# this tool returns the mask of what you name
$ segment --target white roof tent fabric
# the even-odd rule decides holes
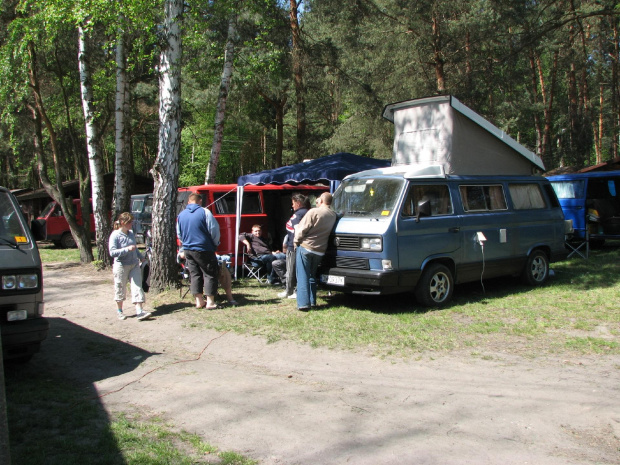
[[[533,174],[544,171],[544,165],[541,158],[518,143],[507,134],[473,111],[452,96],[437,96],[389,104],[384,108],[383,117],[394,123],[395,129],[392,166],[408,164],[435,165],[442,165],[447,174],[471,175],[476,174]]]

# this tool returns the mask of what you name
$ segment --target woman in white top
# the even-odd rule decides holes
[[[129,212],[120,213],[118,220],[114,224],[114,229],[109,239],[109,253],[113,260],[113,267],[115,298],[117,305],[118,319],[123,320],[127,318],[123,313],[123,305],[126,295],[127,282],[130,282],[132,302],[135,306],[137,320],[143,320],[152,314],[144,311],[143,307],[145,296],[142,286],[142,270],[140,266],[145,259],[137,248],[135,237],[131,229],[133,218]]]

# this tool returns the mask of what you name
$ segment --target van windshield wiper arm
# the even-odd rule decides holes
[[[18,244],[15,242],[7,239],[3,237],[0,237],[0,242],[2,242],[4,244],[8,245],[17,250],[20,250],[21,252],[21,249],[19,249],[19,244]]]

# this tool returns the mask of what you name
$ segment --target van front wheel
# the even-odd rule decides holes
[[[454,280],[450,269],[444,265],[437,263],[428,266],[424,271],[416,286],[415,293],[418,303],[426,307],[441,307],[447,304],[451,299],[454,287]]]
[[[547,255],[543,252],[539,250],[535,250],[528,258],[522,277],[524,283],[533,286],[540,286],[546,281],[549,275],[549,261]]]

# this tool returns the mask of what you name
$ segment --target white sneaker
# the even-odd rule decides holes
[[[287,297],[290,299],[296,299],[297,297],[296,293],[294,293],[290,295]]]
[[[142,312],[136,315],[136,316],[138,320],[142,320],[147,318],[152,315],[151,314],[150,312]]]
[[[286,298],[287,296],[287,291],[285,291],[287,290],[283,291],[277,294],[277,297],[282,298]]]
[[[117,312],[118,319],[121,320],[125,320],[127,318],[123,313],[119,311],[120,312]]]

